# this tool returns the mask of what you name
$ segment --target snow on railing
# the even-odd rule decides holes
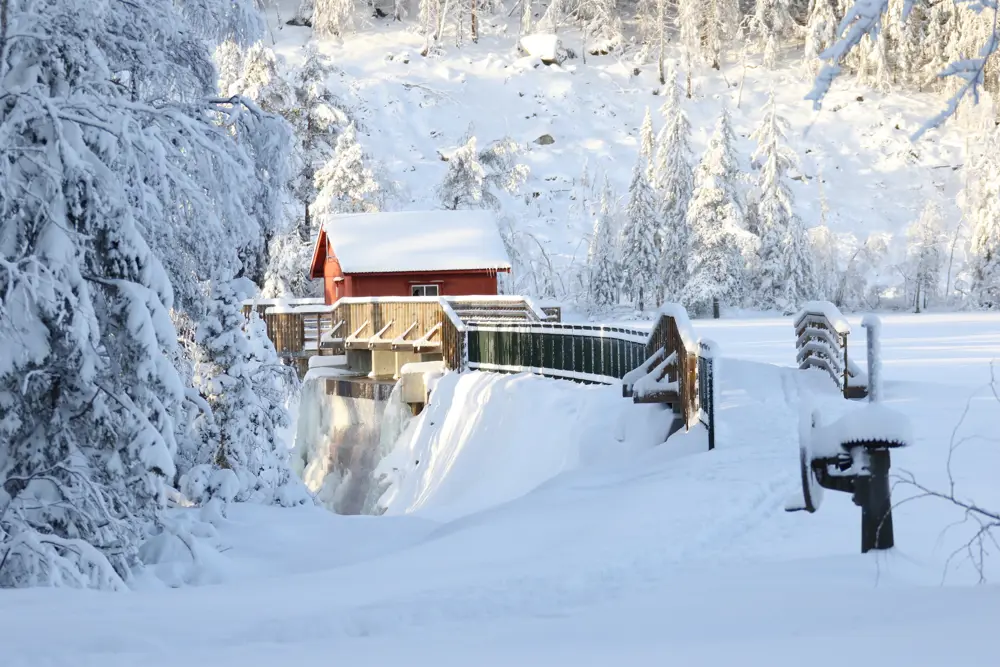
[[[857,398],[867,396],[868,386],[868,374],[848,356],[848,336],[851,331],[846,319],[833,303],[822,301],[813,301],[807,303],[795,317],[794,324],[796,335],[796,360],[800,369],[818,368],[827,372],[834,380],[842,391],[845,398]]]

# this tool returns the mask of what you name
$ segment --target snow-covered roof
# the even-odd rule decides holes
[[[370,273],[469,270],[510,270],[511,264],[493,215],[486,211],[459,211],[438,210],[334,215],[327,216],[323,224],[330,245],[344,273]]]

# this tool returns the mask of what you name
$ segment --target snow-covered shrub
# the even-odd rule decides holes
[[[247,326],[241,310],[242,301],[247,295],[247,281],[235,281],[215,286],[211,312],[199,326],[198,339],[206,355],[199,369],[202,388],[212,409],[214,428],[207,431],[214,438],[203,443],[196,461],[232,470],[238,481],[238,489],[234,496],[235,500],[285,504],[291,498],[294,505],[307,501],[307,494],[283,492],[285,486],[301,487],[301,482],[291,474],[288,464],[288,447],[279,439],[279,430],[288,425],[288,414],[284,405],[290,369],[282,366],[259,318],[253,313]]]

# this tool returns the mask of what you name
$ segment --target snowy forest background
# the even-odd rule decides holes
[[[641,310],[671,299],[703,312],[713,304],[789,311],[805,299],[828,298],[847,308],[944,306],[1000,308],[1000,140],[988,98],[997,90],[995,4],[976,3],[830,2],[691,0],[630,3],[600,0],[507,6],[495,1],[427,0],[414,6],[319,0],[290,12],[250,0],[0,0],[0,300],[0,586],[63,585],[112,589],[127,587],[138,570],[212,530],[211,520],[235,500],[291,505],[313,502],[291,469],[282,435],[289,418],[285,400],[294,383],[255,318],[247,326],[239,304],[256,293],[309,295],[304,268],[324,213],[405,208],[416,201],[362,145],[363,111],[347,102],[351,84],[311,41],[293,67],[274,53],[274,32],[289,21],[323,41],[397,22],[419,37],[420,53],[393,57],[433,59],[504,30],[565,36],[562,47],[549,40],[545,59],[559,64],[611,56],[654,72],[662,104],[645,115],[630,163],[613,169],[631,172],[628,191],[614,191],[615,173],[576,165],[568,212],[591,230],[580,258],[556,265],[522,218],[539,197],[521,190],[530,176],[523,143],[508,136],[479,141],[473,127],[443,158],[447,173],[432,187],[439,207],[497,209],[518,271],[508,289],[565,300],[601,315],[621,304]],[[977,149],[963,161],[962,220],[949,227],[931,201],[901,241],[876,234],[852,239],[801,221],[793,195],[797,159],[773,94],[758,116],[751,155],[741,155],[726,102],[700,155],[692,149],[690,116],[697,87],[727,62],[767,69],[794,58],[816,81],[813,97],[820,100],[838,71],[819,62],[820,53],[872,89],[940,92],[947,115],[971,125]],[[202,522],[180,521],[164,510],[169,505],[200,504]],[[835,210],[835,197],[824,195],[825,211]],[[988,102],[968,107],[973,91]]]

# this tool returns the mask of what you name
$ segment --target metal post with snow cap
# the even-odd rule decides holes
[[[802,495],[786,504],[786,511],[806,511],[812,513],[818,510],[824,489],[851,493],[853,502],[862,509],[861,544],[862,553],[894,547],[891,495],[888,476],[890,467],[890,450],[907,446],[913,441],[908,417],[877,402],[870,402],[862,408],[851,410],[831,424],[821,426],[819,410],[804,409],[800,421],[800,468]]]

